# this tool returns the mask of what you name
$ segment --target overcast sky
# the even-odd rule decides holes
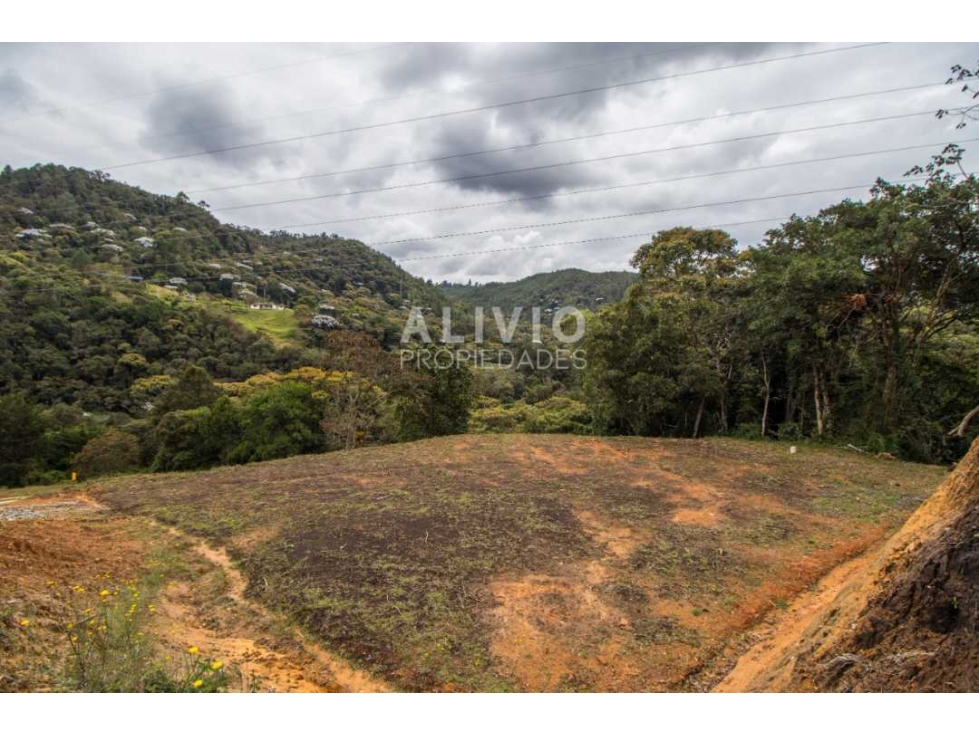
[[[955,132],[955,119],[936,120],[932,111],[966,102],[958,87],[941,86],[953,64],[975,65],[979,44],[888,44],[757,64],[751,62],[852,46],[855,44],[480,44],[0,45],[0,163],[19,167],[47,161],[108,171],[114,178],[160,194],[186,191],[194,200],[205,199],[222,221],[265,229],[324,222],[291,231],[334,232],[369,244],[399,260],[410,272],[437,280],[509,280],[566,267],[624,270],[632,253],[650,233],[676,225],[707,226],[812,213],[845,197],[860,198],[878,175],[897,181],[910,166],[924,162],[946,142],[979,136],[979,125]],[[285,142],[268,142],[560,94],[552,99]],[[701,174],[928,144],[918,149],[697,178]],[[410,259],[434,255],[632,235],[623,239],[448,258]],[[729,113],[933,83],[925,88],[725,117]],[[701,143],[910,113],[917,116],[708,145]],[[726,227],[744,245],[756,244],[773,222]],[[722,205],[718,202],[856,185],[861,188]],[[659,77],[668,78],[578,95],[564,93]],[[979,168],[974,144],[967,144],[966,169]],[[612,160],[546,168],[540,166],[610,156]],[[616,218],[620,214],[681,207],[685,210]],[[313,177],[342,170],[383,166],[372,171]],[[517,150],[465,156],[461,154],[514,146]],[[490,176],[482,174],[536,166],[532,171]],[[362,189],[393,188],[385,191],[333,196]],[[545,226],[554,222],[600,218],[604,220]],[[587,139],[549,144],[544,142],[582,136]],[[410,185],[462,176],[460,181]],[[629,153],[686,146],[637,156]],[[470,231],[478,234],[419,240]],[[192,155],[237,146],[238,150]]]

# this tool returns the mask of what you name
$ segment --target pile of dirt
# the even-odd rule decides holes
[[[800,635],[798,619],[785,621],[784,632],[795,629],[794,640],[775,632],[759,648],[742,657],[739,664],[718,688],[724,690],[905,691],[979,691],[979,439],[953,473],[878,554],[867,558],[859,572],[814,610]]]

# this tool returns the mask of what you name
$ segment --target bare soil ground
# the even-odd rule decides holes
[[[459,437],[312,456],[198,473],[126,477],[84,485],[89,494],[113,510],[105,526],[149,517],[196,539],[184,553],[206,541],[210,559],[192,554],[222,582],[207,582],[203,570],[189,586],[171,585],[164,608],[178,640],[197,640],[226,654],[269,662],[262,673],[277,689],[530,690],[706,690],[720,680],[760,633],[755,625],[790,608],[792,600],[842,563],[878,545],[897,529],[943,478],[944,470],[808,446],[791,456],[784,445],[728,440],[683,441],[515,435]],[[188,611],[199,629],[187,630],[188,615],[167,609],[171,601]],[[272,610],[255,630],[252,609]],[[236,644],[237,638],[259,643],[275,654]],[[277,679],[267,670],[277,664],[287,672]]]

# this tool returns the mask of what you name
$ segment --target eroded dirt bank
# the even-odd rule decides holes
[[[884,546],[832,571],[815,590],[796,599],[789,611],[770,627],[715,689],[721,691],[979,691],[979,440],[935,493]]]

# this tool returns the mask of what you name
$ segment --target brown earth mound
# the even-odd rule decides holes
[[[871,556],[841,589],[811,612],[809,625],[798,635],[798,619],[785,621],[781,637],[777,631],[761,647],[745,655],[718,690],[917,691],[979,691],[979,439],[953,473],[876,556]],[[790,638],[790,621],[797,634]]]

